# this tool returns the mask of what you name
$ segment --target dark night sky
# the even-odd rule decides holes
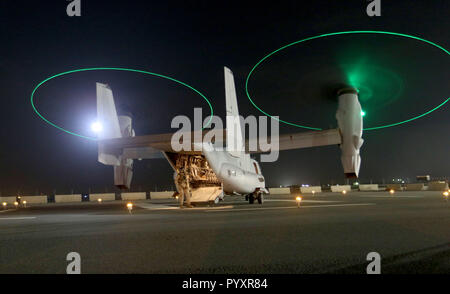
[[[262,1],[124,1],[82,0],[82,17],[66,16],[67,1],[62,0],[22,2],[3,0],[0,5],[0,96],[3,103],[1,109],[0,190],[3,195],[20,192],[26,194],[39,192],[50,193],[55,189],[59,193],[77,192],[113,190],[113,170],[97,162],[97,148],[95,142],[68,135],[44,123],[33,111],[29,101],[32,90],[42,80],[56,73],[86,67],[122,67],[146,70],[170,76],[189,84],[207,96],[213,104],[216,114],[224,116],[224,96],[223,65],[234,70],[241,115],[260,115],[245,96],[244,87],[246,77],[253,65],[270,52],[289,43],[319,34],[348,30],[383,30],[419,36],[450,49],[450,2],[446,0],[422,1],[382,0],[382,17],[369,18],[365,12],[367,0],[331,1],[276,1],[273,5]],[[380,36],[372,37],[357,36],[317,40],[305,46],[296,46],[271,59],[256,72],[250,83],[250,91],[260,106],[288,121],[309,124],[318,124],[322,127],[333,126],[335,103],[329,99],[312,95],[307,86],[324,76],[332,77],[341,75],[335,69],[342,63],[361,62],[373,77],[369,79],[376,98],[362,103],[368,113],[364,123],[368,125],[401,120],[432,108],[450,96],[450,59],[441,51],[416,41]],[[95,118],[95,81],[111,84],[118,105],[132,111],[137,135],[170,131],[170,120],[177,114],[193,115],[193,107],[203,107],[204,116],[209,110],[201,97],[168,81],[133,73],[103,71],[75,74],[53,80],[40,89],[35,99],[37,108],[52,121],[71,130],[90,136],[89,125]],[[413,180],[416,175],[450,176],[449,106],[445,106],[431,115],[408,124],[365,133],[362,154],[361,182],[402,177]],[[344,182],[338,146],[282,152],[277,163],[261,164],[269,186],[307,183]],[[172,171],[164,159],[135,162],[133,189],[171,188]],[[300,130],[280,124],[280,133],[294,132]],[[386,72],[395,74],[400,82],[382,79]]]

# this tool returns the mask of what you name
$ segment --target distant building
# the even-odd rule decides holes
[[[417,183],[418,182],[428,183],[429,182],[431,178],[430,175],[422,175],[420,176],[416,176]]]

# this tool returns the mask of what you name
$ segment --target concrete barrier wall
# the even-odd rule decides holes
[[[122,200],[145,200],[146,198],[146,192],[128,192],[126,193],[121,193],[121,196]]]
[[[94,201],[94,202],[99,200],[97,199],[102,199],[102,201],[114,201],[115,199],[115,194],[113,193],[94,193],[89,195],[89,198],[91,202]]]
[[[6,202],[8,204],[14,204],[14,203],[16,200],[16,196],[3,196],[5,197],[0,197],[0,201],[1,203]]]
[[[428,185],[428,190],[431,191],[442,191],[450,189],[448,183],[442,181],[440,182],[430,182]]]
[[[360,184],[359,186],[359,190],[362,191],[378,191],[379,189],[379,185],[377,184]]]
[[[28,203],[26,204],[43,204],[47,203],[47,196],[45,195],[38,195],[36,196],[22,196],[21,199],[22,202],[25,201]]]
[[[55,201],[56,203],[71,202],[81,202],[81,194],[67,194],[65,195],[55,195]]]
[[[419,191],[424,190],[424,184],[422,183],[415,183],[413,184],[406,184],[406,186],[405,190],[408,191]]]
[[[401,184],[387,184],[386,186],[386,190],[402,191],[403,191],[403,188]]]
[[[162,191],[158,192],[150,192],[150,199],[169,199],[173,197],[174,191]]]
[[[318,193],[322,192],[321,186],[311,186],[309,187],[302,187],[300,188],[301,192],[302,193],[306,194],[309,193],[313,193],[314,190],[314,193]]]
[[[290,194],[290,188],[268,188],[270,194]]]
[[[351,186],[349,185],[337,185],[335,186],[331,186],[331,191],[334,192],[341,192],[345,190],[345,191],[350,192],[351,190]]]

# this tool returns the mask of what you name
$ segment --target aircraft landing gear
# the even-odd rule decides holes
[[[257,199],[259,204],[263,204],[264,202],[264,195],[263,193],[259,193]]]
[[[264,202],[264,197],[263,193],[259,192],[255,192],[255,193],[250,194],[246,196],[246,200],[248,200],[250,205],[251,204],[253,204],[257,199],[258,204],[263,204]]]

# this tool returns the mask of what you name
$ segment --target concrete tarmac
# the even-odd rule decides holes
[[[294,195],[274,195],[267,197],[264,204],[247,204],[242,197],[232,196],[214,207],[205,206],[192,209],[178,209],[175,200],[151,200],[136,202],[131,215],[127,210],[124,202],[119,201],[99,203],[52,204],[0,211],[0,273],[65,273],[68,262],[65,258],[69,252],[78,252],[81,257],[81,273],[205,273],[242,273],[246,274],[271,273],[354,273],[365,274],[368,263],[366,259],[368,253],[377,251],[381,256],[381,273],[450,273],[450,203],[444,200],[441,192],[398,192],[392,196],[386,192],[352,192],[345,195],[337,193],[322,193],[304,197],[299,209],[296,204]]]

